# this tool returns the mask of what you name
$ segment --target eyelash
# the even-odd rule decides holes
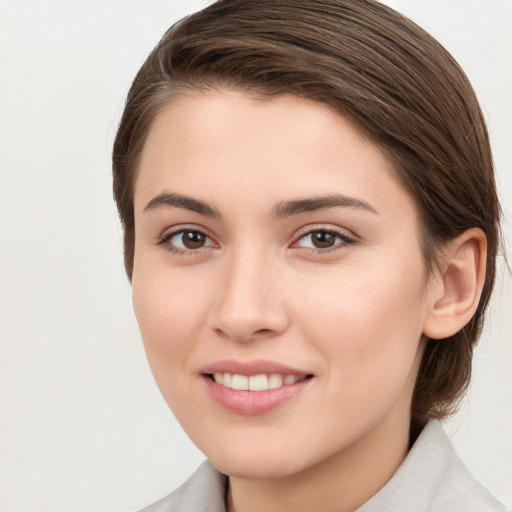
[[[161,235],[158,240],[157,245],[164,246],[164,249],[174,254],[181,255],[193,255],[197,254],[199,250],[203,248],[203,247],[196,249],[182,249],[175,246],[171,244],[171,241],[175,236],[186,233],[193,233],[198,234],[204,237],[208,240],[213,241],[211,237],[208,234],[201,230],[196,228],[181,228],[174,231]],[[207,247],[211,245],[207,245]]]
[[[356,243],[355,238],[349,236],[345,233],[331,228],[317,227],[318,228],[310,229],[297,237],[295,242],[293,242],[292,247],[297,246],[299,242],[309,236],[310,237],[316,234],[330,235],[340,240],[340,241],[331,246],[326,248],[302,247],[302,249],[315,254],[327,254],[347,247]]]
[[[349,236],[345,233],[334,229],[319,227],[307,231],[299,235],[289,247],[297,247],[311,253],[318,254],[328,254],[348,246],[356,243],[355,238]],[[181,228],[174,231],[161,235],[157,241],[157,245],[162,246],[169,252],[179,255],[196,255],[201,249],[215,245],[215,243],[209,235],[200,229],[194,228]],[[172,245],[170,241],[176,236],[185,233],[192,233],[200,235],[214,243],[195,249],[182,249]],[[299,242],[307,237],[316,233],[321,233],[325,235],[331,235],[341,240],[332,246],[326,248],[302,247],[298,246]]]

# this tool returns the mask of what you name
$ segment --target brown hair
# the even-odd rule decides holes
[[[453,411],[469,383],[473,348],[479,336],[495,277],[495,258],[499,241],[499,204],[496,192],[492,159],[486,126],[474,92],[464,73],[448,52],[427,33],[404,16],[373,0],[222,0],[182,20],[169,29],[138,72],[129,93],[113,149],[114,193],[124,230],[126,272],[131,279],[134,253],[133,191],[140,154],[154,117],[174,98],[186,90],[230,87],[265,96],[293,94],[330,105],[348,118],[386,153],[400,181],[413,197],[419,211],[422,246],[427,266],[431,268],[442,245],[472,227],[480,227],[486,235],[488,244],[487,271],[483,292],[475,315],[463,329],[449,339],[428,341],[415,389],[412,406],[412,426],[421,426],[430,417],[442,418]]]

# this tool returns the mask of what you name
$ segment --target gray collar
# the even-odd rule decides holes
[[[437,420],[431,420],[423,430],[402,464],[388,483],[355,512],[506,512],[505,507],[474,479],[456,454],[450,440]],[[214,468],[210,461],[205,461],[188,481],[170,495],[140,512],[226,512],[227,477]]]
[[[381,512],[385,511],[402,512],[506,512],[505,507],[501,504],[482,486],[474,479],[457,455],[449,438],[438,420],[431,420],[423,430],[404,461],[387,484],[356,512]]]

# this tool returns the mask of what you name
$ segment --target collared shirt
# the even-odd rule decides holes
[[[355,512],[506,512],[506,508],[499,502],[481,485],[474,479],[455,452],[450,440],[437,420],[431,420],[423,430],[399,468],[394,475],[380,491]],[[209,461],[205,461],[191,478],[171,494],[139,512],[226,512],[227,477],[215,469]]]

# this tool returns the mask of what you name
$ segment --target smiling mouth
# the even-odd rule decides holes
[[[211,398],[225,409],[231,413],[250,416],[265,414],[284,405],[308,390],[315,379],[314,375],[286,365],[271,361],[257,360],[243,362],[235,360],[223,360],[212,364],[202,369],[201,373],[207,392]]]
[[[206,375],[212,380],[223,387],[239,391],[264,391],[276,389],[286,386],[290,386],[313,377],[310,375],[287,375],[274,373],[270,374],[260,374],[248,376],[239,374],[225,373],[214,372],[216,373]]]

